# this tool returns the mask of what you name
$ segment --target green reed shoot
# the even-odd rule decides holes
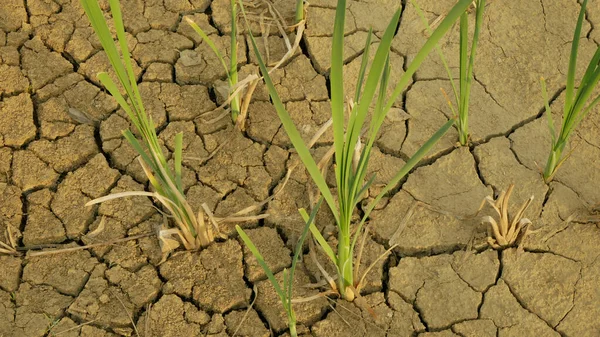
[[[475,0],[474,3],[476,9],[475,18],[475,26],[471,44],[470,53],[468,49],[468,42],[469,38],[468,33],[468,9],[460,17],[459,68],[459,85],[458,89],[447,62],[439,46],[435,47],[448,74],[454,94],[455,102],[458,108],[458,115],[453,104],[449,102],[450,108],[454,116],[458,116],[456,122],[456,126],[458,131],[460,144],[464,146],[468,145],[469,139],[468,113],[473,75],[474,61],[483,19],[483,14],[485,7],[485,0]],[[414,0],[411,0],[418,14],[426,26],[429,33],[431,33],[431,28],[422,11]]]
[[[122,87],[127,95],[127,99],[121,95],[120,90],[106,72],[98,73],[98,78],[127,114],[140,136],[141,140],[137,139],[130,130],[124,130],[123,135],[140,156],[139,161],[155,192],[126,192],[114,194],[90,201],[86,205],[91,205],[113,199],[129,196],[148,196],[156,198],[170,213],[178,229],[169,233],[177,235],[186,249],[193,249],[210,244],[214,239],[212,229],[205,224],[202,211],[196,216],[184,196],[181,174],[182,166],[182,133],[175,135],[174,170],[170,169],[167,163],[167,159],[162,151],[156,132],[154,123],[145,110],[137,84],[137,80],[133,68],[122,19],[122,14],[118,0],[109,0],[115,30],[118,42],[118,46],[112,36],[105,18],[96,0],[81,0],[81,3]],[[174,240],[160,237],[172,246]]]
[[[588,0],[584,0],[582,4],[574,34],[571,49],[566,88],[561,128],[557,137],[548,100],[548,96],[544,78],[541,79],[543,97],[546,105],[546,114],[552,139],[551,150],[543,174],[544,180],[547,182],[551,181],[557,170],[569,156],[563,156],[563,152],[573,131],[581,122],[584,118],[600,101],[600,96],[598,96],[586,106],[590,97],[593,93],[600,79],[600,46],[596,51],[589,64],[575,92],[575,77],[579,43],[583,23],[585,16],[585,12]]]
[[[296,3],[296,14],[295,18],[297,24],[298,23],[304,19],[304,0],[297,0]]]
[[[225,57],[219,50],[212,39],[195,23],[189,19],[187,21],[188,23],[211,49],[220,61],[225,70],[227,77],[229,89],[228,96],[235,95],[229,99],[231,99],[229,106],[233,122],[238,122],[238,116],[240,115],[241,101],[239,92],[234,94],[238,84],[237,53],[237,36],[238,32],[237,25],[237,7],[236,0],[230,0],[231,8],[231,21],[230,44],[230,61],[228,66]]]
[[[298,210],[306,223],[306,224],[300,237],[296,245],[290,269],[284,269],[283,274],[283,286],[279,283],[266,263],[260,252],[244,231],[236,224],[236,230],[257,261],[264,271],[280,299],[288,318],[289,329],[291,337],[297,337],[296,326],[296,317],[292,306],[293,286],[294,275],[298,259],[302,251],[303,244],[307,236],[310,227],[313,223],[319,208],[322,202],[322,197],[311,212],[310,216],[306,213],[305,209]]]
[[[418,52],[387,100],[386,96],[390,73],[389,55],[390,47],[398,25],[400,16],[400,8],[396,11],[382,36],[368,74],[365,79],[367,58],[363,58],[362,70],[357,87],[357,102],[345,111],[345,100],[343,70],[343,53],[346,0],[338,0],[334,26],[330,80],[331,84],[331,101],[335,155],[335,173],[338,196],[335,200],[321,172],[280,99],[259,52],[253,36],[251,35],[252,46],[275,108],[289,138],[310,175],[332,212],[338,227],[338,244],[336,254],[313,224],[310,228],[313,235],[327,255],[336,266],[338,276],[337,281],[340,295],[351,302],[357,294],[355,289],[361,285],[355,283],[353,269],[353,256],[355,245],[365,222],[373,209],[383,196],[393,188],[425,155],[442,136],[451,128],[455,121],[451,119],[421,147],[396,174],[373,201],[369,203],[360,222],[353,232],[351,221],[353,212],[373,181],[373,176],[365,182],[367,166],[372,148],[386,115],[396,100],[411,81],[414,74],[426,57],[444,35],[467,8],[472,0],[461,0],[456,4]],[[371,107],[372,117],[369,123],[366,142],[360,151],[354,150],[361,147],[359,139]],[[379,86],[379,95],[375,101],[375,94]],[[349,115],[345,124],[345,112]],[[364,81],[364,89],[360,92]]]

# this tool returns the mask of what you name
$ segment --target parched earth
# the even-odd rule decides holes
[[[600,337],[600,135],[600,111],[592,111],[572,137],[571,155],[549,185],[538,174],[551,145],[538,78],[546,78],[554,113],[561,111],[572,31],[580,8],[577,0],[505,1],[489,0],[476,61],[471,107],[472,146],[456,147],[457,132],[452,130],[374,212],[363,258],[363,270],[393,243],[399,244],[391,256],[377,263],[367,278],[362,297],[354,303],[322,298],[295,305],[301,332],[306,336],[526,337],[531,336]],[[2,0],[0,4],[0,241],[8,227],[14,230],[20,247],[74,247],[154,232],[163,219],[150,199],[129,198],[84,208],[86,201],[111,193],[149,188],[134,151],[121,137],[121,131],[131,126],[125,114],[100,85],[95,74],[110,66],[77,0]],[[66,253],[36,256],[34,248],[18,256],[0,256],[0,336],[256,336],[285,335],[286,321],[277,298],[263,271],[229,225],[221,230],[230,237],[199,252],[177,252],[161,263],[161,251],[155,236]],[[225,73],[207,45],[183,21],[186,16],[198,23],[228,54],[229,0],[122,0],[124,20],[144,102],[156,125],[165,152],[172,153],[175,133],[184,132],[184,184],[187,197],[194,209],[206,202],[217,216],[224,216],[268,198],[283,184],[286,170],[298,160],[263,87],[259,85],[249,108],[248,127],[243,133],[235,129],[227,117],[216,121],[211,112],[218,106]],[[450,83],[437,55],[429,56],[384,123],[369,170],[378,176],[368,195],[372,197],[405,161],[451,116],[440,88],[450,92]],[[272,75],[278,90],[306,141],[329,119],[328,71],[335,0],[313,0],[308,10],[308,24],[298,52]],[[279,279],[291,260],[290,255],[303,223],[296,209],[308,206],[306,173],[297,168],[281,193],[259,211],[269,218],[243,224]],[[514,208],[532,195],[535,199],[526,214],[536,231],[525,240],[524,251],[489,249],[485,243],[486,229],[474,215],[485,196],[497,194],[513,182],[516,186],[511,201]],[[374,46],[400,1],[392,0],[349,1],[345,51],[346,90],[353,90],[369,26],[375,31]],[[418,15],[410,3],[405,5],[391,55],[392,83],[400,76],[426,38]],[[600,3],[590,3],[580,43],[582,61],[577,65],[581,74],[600,40]],[[304,286],[322,278],[308,254],[295,275],[295,297],[309,297],[319,292]],[[256,59],[240,38],[238,61],[243,76],[257,72]],[[286,47],[280,35],[258,40],[273,62],[283,55]],[[430,21],[445,13],[454,1],[418,0]],[[456,73],[458,30],[456,26],[440,45]],[[332,142],[331,130],[316,143],[314,154],[320,157]],[[285,18],[293,15],[293,1],[275,0],[275,6]],[[323,210],[317,220],[326,233],[332,229],[332,216]],[[417,205],[403,232],[396,231],[412,206]],[[69,108],[86,113],[91,119],[83,122],[69,113]],[[260,24],[253,22],[252,31],[260,32]],[[223,144],[215,156],[208,156]]]

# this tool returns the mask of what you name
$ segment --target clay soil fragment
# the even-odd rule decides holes
[[[232,309],[246,307],[250,296],[250,289],[247,288],[243,278],[242,251],[241,247],[235,240],[229,240],[223,243],[215,243],[199,253],[183,252],[174,255],[160,266],[160,273],[167,282],[163,287],[163,294],[175,294],[187,298],[193,298],[194,302],[203,310],[218,312],[222,313]]]
[[[36,128],[33,119],[33,104],[28,93],[23,93],[17,96],[9,97],[0,102],[0,146],[20,147],[33,139],[36,134]]]
[[[315,337],[373,337],[392,337],[411,336],[425,329],[419,318],[419,314],[413,310],[412,306],[401,299],[396,293],[390,292],[386,302],[382,293],[377,293],[363,297],[362,299],[353,303],[338,300],[335,306],[337,311],[329,313],[325,319],[313,325],[312,331]]]
[[[255,307],[260,311],[269,323],[270,327],[274,330],[280,332],[287,328],[287,317],[278,296],[269,281],[265,280],[256,284],[258,291]],[[328,301],[323,297],[309,301],[295,304],[294,309],[296,314],[297,322],[300,324],[310,325],[318,321],[327,306]],[[309,297],[317,294],[319,290],[313,289],[309,289],[304,286],[310,282],[310,277],[303,271],[303,266],[299,263],[295,272],[293,283],[293,294],[292,298],[300,298]],[[275,275],[275,277],[281,285],[284,277],[282,272],[281,272]]]
[[[452,255],[441,255],[419,258],[406,257],[401,259],[398,266],[390,269],[390,291],[396,292],[405,300],[415,305],[430,329],[441,329],[465,320],[478,318],[478,308],[483,298],[482,293],[490,286],[494,284],[499,266],[495,251],[488,251],[481,254],[464,257],[460,252]]]
[[[56,254],[33,257],[29,257],[23,271],[23,281],[36,285],[48,285],[53,287],[62,293],[72,296],[77,296],[87,282],[94,267],[98,265],[98,261],[94,258],[86,251],[77,251],[72,253]]]
[[[191,303],[182,301],[177,295],[163,295],[151,308],[150,311],[145,312],[140,318],[137,325],[141,327],[148,327],[139,332],[144,336],[148,337],[153,336],[175,337],[184,336],[197,337],[204,336],[201,327],[210,322],[210,316],[203,311],[199,310]]]

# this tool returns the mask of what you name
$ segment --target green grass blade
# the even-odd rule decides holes
[[[337,266],[338,262],[336,255],[322,235],[313,223],[311,223],[309,228],[314,237],[317,241],[326,254],[332,262],[333,264]],[[307,219],[304,220],[307,221]]]
[[[310,216],[307,214],[305,209],[299,209],[299,211],[306,224],[300,237],[296,245],[292,262],[290,270],[290,283],[286,286],[288,287],[287,291],[290,310],[291,309],[292,289],[293,280],[297,262],[302,251],[303,245],[309,231],[310,225],[314,223],[318,210],[319,210],[323,200],[322,196],[312,210]]]
[[[385,101],[387,94],[388,87],[392,69],[391,70],[390,58],[388,54],[380,81],[379,88],[379,93],[377,101],[374,112],[374,115],[371,122],[369,135],[371,138],[375,138],[379,130],[379,129],[385,118],[385,114],[383,108],[385,104]]]
[[[360,198],[362,194],[366,192],[371,185],[372,185],[376,178],[376,174],[373,174],[369,180],[365,183],[355,196],[354,202],[353,202],[355,205],[358,204]]]
[[[459,106],[459,114],[463,115],[462,114],[462,109],[464,105],[464,95],[466,91],[468,71],[467,67],[468,63],[468,51],[467,47],[468,41],[468,14],[465,10],[460,18],[460,35],[459,50],[460,74],[459,78],[460,88],[460,94],[461,100]]]
[[[128,48],[122,17],[119,0],[109,0],[114,25],[120,47],[122,57],[128,77],[129,85],[131,93],[129,98],[134,105],[135,110],[138,114],[138,118],[142,121],[142,126],[148,126],[147,119],[147,115],[145,114],[143,105],[137,84],[137,79],[135,78],[135,74],[133,70],[132,63]],[[127,88],[127,82],[125,79],[121,79],[122,84]]]
[[[346,175],[350,176],[350,172],[352,165],[352,159],[351,155],[357,142],[369,109],[377,88],[380,83],[382,75],[388,64],[390,48],[394,37],[402,9],[398,9],[388,25],[382,37],[369,71],[361,99],[358,103],[355,119],[349,121],[347,139],[347,143],[343,153],[347,155],[346,162],[342,163],[347,166],[345,168]],[[332,86],[339,83],[332,81]],[[343,87],[343,84],[338,84]]]
[[[596,51],[585,72],[578,89],[578,93],[582,88],[586,87],[589,81],[592,77],[600,62],[600,47],[596,49]]]
[[[600,102],[600,96],[597,96],[584,111],[579,117],[574,124],[574,125],[578,125],[581,121],[590,111],[592,109]]]
[[[127,74],[120,57],[111,33],[105,20],[104,15],[99,6],[97,1],[85,0],[80,0],[80,2],[89,19],[92,26],[112,66],[115,71],[116,75],[120,82],[124,83],[124,87],[128,95],[131,95],[131,89],[127,84]]]
[[[396,184],[410,172],[414,167],[431,149],[450,129],[453,125],[456,122],[452,119],[447,122],[422,146],[416,152],[395,175],[390,181],[380,192],[373,201],[370,202],[367,206],[363,216],[355,232],[356,233],[360,233],[365,222],[374,208],[384,195],[390,191]],[[358,235],[355,235],[351,245],[351,251],[353,251],[358,237]]]
[[[230,94],[231,94],[232,88],[236,86],[238,82],[238,78],[237,63],[238,63],[237,54],[238,49],[237,44],[237,19],[236,0],[230,0],[231,8],[231,16],[230,55],[230,66],[228,72],[228,78]],[[233,100],[230,105],[231,109],[232,118],[235,123],[240,112],[239,94]]]
[[[284,268],[283,272],[282,270],[283,278],[283,288],[287,288],[287,286],[293,283],[289,281],[292,279],[290,279],[289,270],[286,268]],[[286,302],[282,302],[283,307],[287,307],[286,310],[286,311],[290,309],[291,305],[291,300],[286,294]]]
[[[225,61],[225,59],[218,49],[214,42],[195,22],[190,19],[186,19],[188,23],[193,29],[211,49],[215,54],[220,61],[226,73],[229,75],[229,69]]]
[[[344,167],[343,153],[345,137],[344,132],[345,132],[344,103],[345,98],[343,85],[344,81],[343,76],[343,59],[344,37],[345,22],[346,0],[339,0],[337,4],[332,41],[331,68],[330,72],[331,94],[331,106],[333,125],[334,142],[336,167],[335,172],[339,190],[338,193],[341,198],[344,193],[343,186],[347,186],[342,182],[346,179],[342,174]]]
[[[453,91],[455,99],[455,102],[458,106],[459,102],[459,94],[451,71],[446,58],[441,49],[438,43],[435,47],[437,53],[441,60],[450,81]],[[432,34],[433,31],[429,23],[420,7],[415,0],[410,0],[415,8],[417,13],[427,30],[428,34]],[[454,115],[456,115],[453,108],[450,103],[450,107]]]
[[[337,206],[326,182],[308,148],[304,142],[292,119],[282,103],[260,54],[252,33],[249,32],[251,43],[256,57],[267,88],[270,94],[273,104],[285,130],[292,143],[308,172],[331,209],[336,221],[339,222]],[[245,11],[240,3],[242,13],[245,18]]]
[[[279,283],[266,263],[263,257],[257,248],[251,240],[239,225],[236,225],[236,230],[240,237],[256,259],[258,263],[262,268],[273,286],[281,301],[284,305],[286,302],[286,294],[281,288]]]
[[[474,61],[478,44],[481,28],[483,21],[483,13],[485,9],[486,4],[486,0],[478,0],[477,3],[476,17],[475,24],[475,28],[472,41],[470,53],[469,62],[468,78],[472,77],[474,66]]]
[[[123,130],[122,134],[123,134],[124,138],[129,142],[137,153],[141,156],[142,160],[149,165],[153,166],[156,165],[152,158],[146,153],[141,145],[138,140],[128,128],[127,130]],[[154,170],[155,166],[151,168]]]
[[[182,170],[182,154],[183,132],[178,132],[175,137],[174,160],[175,182],[177,187],[181,193],[183,193],[182,176],[181,178]]]
[[[303,0],[296,0],[296,10],[295,15],[296,23],[298,23],[304,19],[304,4]]]
[[[546,110],[545,113],[547,117],[548,126],[551,134],[552,140],[552,144],[555,144],[556,138],[556,133],[551,110],[549,103],[549,100],[547,92],[546,83],[544,78],[541,78],[540,83],[541,83],[543,99],[544,99],[545,107]]]
[[[420,66],[432,49],[437,45],[440,40],[452,26],[454,23],[467,8],[473,0],[459,0],[453,8],[449,12],[415,56],[413,60],[397,84],[385,108],[385,112],[389,110],[411,80],[416,71]]]
[[[383,108],[385,101],[391,70],[389,54],[388,54],[382,75],[380,79],[379,90],[379,94],[372,119],[370,124],[367,143],[363,148],[357,167],[355,177],[351,180],[350,193],[353,202],[351,204],[353,208],[357,204],[358,199],[362,192],[357,190],[364,180],[373,144],[376,139],[379,130],[385,118]]]
[[[165,195],[165,191],[163,188],[163,177],[159,174],[159,170],[157,169],[158,163],[146,153],[136,137],[132,133],[130,130],[124,130],[122,133],[124,137],[130,144],[134,149],[140,156],[143,161],[149,166],[150,166],[152,171],[156,173],[159,181],[153,180],[157,183],[153,183],[154,190],[160,191],[160,194]]]
[[[365,74],[369,59],[371,42],[372,36],[372,27],[370,27],[368,33],[362,57],[361,62],[358,79],[357,81],[355,94],[354,101],[356,104],[360,99],[360,95],[362,88]]]
[[[582,26],[585,15],[585,11],[587,4],[587,0],[584,0],[582,4],[575,30],[572,44],[571,49],[568,72],[567,75],[566,93],[565,100],[565,111],[568,111],[571,106],[573,102],[574,84],[575,78],[578,49]]]
[[[470,81],[468,65],[469,58],[467,44],[468,46],[468,12],[466,11],[460,16],[460,75],[459,79],[460,87],[460,99],[458,109],[457,127],[459,135],[459,141],[461,145],[466,145],[468,140],[468,94],[470,87]]]
[[[572,131],[575,125],[574,121],[578,118],[590,96],[593,94],[594,90],[600,79],[600,68],[597,68],[591,79],[584,88],[581,89],[576,98],[574,104],[571,109],[565,117],[563,117],[563,121],[560,138],[565,140]],[[566,137],[561,136],[565,132]]]
[[[102,72],[97,74],[97,78],[101,83],[109,92],[117,102],[124,110],[127,114],[134,125],[139,131],[140,125],[138,120],[131,109],[131,108],[125,99],[121,94],[117,86],[116,85],[106,72]]]

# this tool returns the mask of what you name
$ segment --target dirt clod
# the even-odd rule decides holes
[[[32,140],[36,134],[36,128],[33,119],[33,104],[28,93],[23,93],[17,96],[9,97],[0,102],[0,145],[4,146],[19,147]]]
[[[23,270],[23,280],[34,285],[48,285],[53,287],[61,293],[76,297],[80,292],[88,280],[92,271],[99,262],[91,256],[89,252],[85,251],[78,251],[63,254],[56,254],[32,257],[27,258],[27,262]]]
[[[21,266],[21,259],[16,257],[8,256],[0,256],[0,289],[9,292],[16,291],[19,285],[22,267]]]

